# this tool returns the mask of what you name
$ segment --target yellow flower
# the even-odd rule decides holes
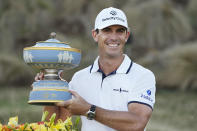
[[[18,116],[14,117],[9,118],[8,126],[9,126],[13,127],[18,126]]]
[[[72,126],[72,119],[73,118],[69,117],[63,122],[68,126]]]
[[[64,121],[65,129],[66,127],[69,131],[72,130],[72,119],[73,118],[69,117]]]
[[[58,130],[62,129],[63,131],[65,129],[65,125],[61,119],[59,119],[56,125],[55,125],[52,127]]]
[[[25,124],[22,124],[18,126],[18,129],[23,130],[24,130],[25,126]]]
[[[30,123],[29,128],[31,129],[32,127],[33,130],[39,129],[39,125],[36,123]],[[36,130],[38,131],[40,130]]]
[[[64,122],[60,119],[59,119],[56,124],[55,121],[56,114],[54,113],[51,117],[49,122],[46,122],[44,117],[43,118],[44,121],[39,122],[35,123],[29,123],[31,124],[26,123],[24,124],[18,125],[18,116],[9,118],[9,120],[8,125],[2,125],[0,122],[0,131],[9,131],[13,130],[18,131],[24,131],[22,130],[29,131],[59,131],[61,130],[66,131],[75,131],[78,129],[74,130],[73,127],[74,129],[72,122],[71,117],[68,117]]]
[[[0,122],[0,131],[2,130],[2,124]]]
[[[35,130],[36,131],[49,131],[46,129],[48,128],[44,126],[46,125],[38,125],[37,129],[36,127]]]

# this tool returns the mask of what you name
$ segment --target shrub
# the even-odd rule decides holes
[[[197,47],[197,42],[192,42],[194,43],[186,43],[188,44],[182,46],[178,46],[178,45],[172,48],[165,51],[159,52],[151,53],[144,58],[140,59],[139,62],[140,63],[152,70],[155,74],[156,75],[157,83],[159,87],[170,88],[177,88],[186,89],[193,88],[197,89],[197,81],[196,83],[197,77],[196,75],[197,71],[197,61],[196,56],[197,58],[197,51],[196,53]]]
[[[174,7],[172,3],[168,0],[150,0],[136,5],[135,7],[126,6],[125,8],[126,14],[127,12],[129,23],[130,28],[131,26],[131,31],[133,31],[135,40],[135,46],[140,46],[148,48],[164,49],[168,47],[170,47],[174,44],[180,44],[186,41],[190,38],[192,33],[192,29],[188,19],[182,10],[180,10]]]
[[[15,55],[5,54],[0,54],[0,85],[8,86],[12,85],[17,86],[31,85],[32,81],[34,80],[33,76],[35,75],[32,69],[25,64],[24,61],[20,60],[19,57],[13,56]]]

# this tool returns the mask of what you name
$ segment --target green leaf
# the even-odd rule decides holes
[[[46,112],[43,112],[42,116],[41,121],[45,121],[47,116],[48,116],[49,112],[48,111],[44,111]]]
[[[13,128],[10,126],[6,126],[13,131],[15,131],[17,130]]]
[[[80,123],[80,116],[77,116],[74,124],[74,129],[78,129],[79,121]]]
[[[25,123],[24,128],[24,129],[27,128],[28,124],[29,123]]]
[[[56,117],[56,113],[53,113],[50,119],[50,126],[53,125]]]

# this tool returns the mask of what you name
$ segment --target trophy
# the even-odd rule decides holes
[[[70,69],[78,66],[80,62],[81,58],[81,52],[80,50],[75,48],[71,48],[68,44],[64,42],[60,42],[60,41],[56,39],[56,33],[52,32],[50,35],[50,39],[43,41],[35,42],[37,43],[33,46],[24,48],[23,52],[23,56],[25,63],[35,69],[40,70],[44,72],[44,79],[42,80],[36,81],[32,83],[33,88],[31,92],[30,92],[28,104],[39,105],[54,105],[55,102],[60,102],[71,99],[71,93],[68,92],[68,82],[67,82],[63,80],[59,77],[59,72],[62,72],[64,68],[65,69]]]

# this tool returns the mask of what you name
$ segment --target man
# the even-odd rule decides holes
[[[116,130],[123,131],[143,131],[151,116],[153,107],[155,102],[155,78],[153,73],[149,70],[135,63],[125,54],[123,54],[123,49],[130,33],[128,28],[127,19],[123,11],[112,7],[104,9],[97,15],[95,22],[95,27],[92,31],[92,35],[94,39],[98,44],[99,55],[91,66],[75,73],[69,85],[70,91],[73,95],[73,99],[55,104],[59,107],[45,107],[45,109],[52,113],[53,112],[59,113],[58,117],[65,120],[67,109],[71,115],[81,115],[82,125],[82,131],[112,131]]]

